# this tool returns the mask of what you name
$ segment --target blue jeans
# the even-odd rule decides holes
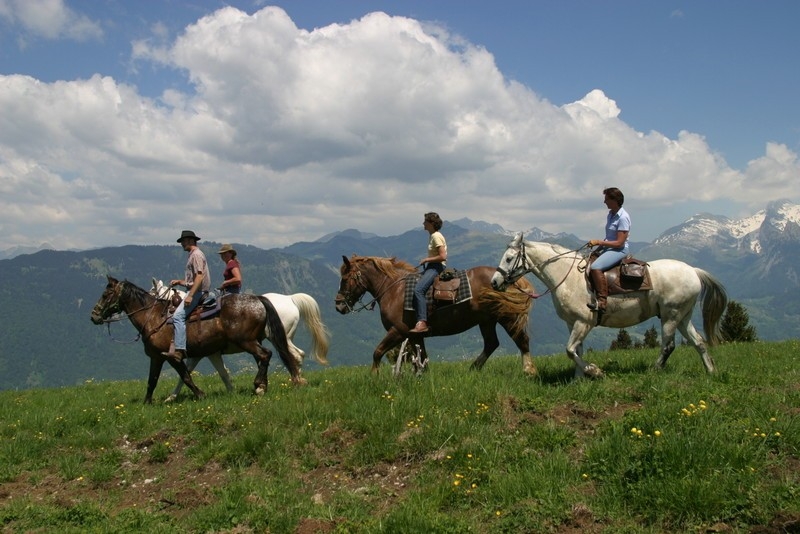
[[[427,302],[426,293],[433,283],[435,279],[445,268],[443,264],[439,263],[427,263],[425,269],[418,280],[414,290],[413,305],[417,315],[417,321],[427,321]]]
[[[199,305],[203,298],[203,291],[198,291],[193,296],[191,303],[187,307],[183,299],[173,314],[174,338],[175,349],[186,350],[186,319],[197,306]]]
[[[607,271],[621,262],[629,253],[612,249],[607,249],[601,253],[599,257],[592,262],[591,266],[591,270],[596,270]]]

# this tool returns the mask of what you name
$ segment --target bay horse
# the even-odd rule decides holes
[[[214,318],[187,321],[187,355],[199,357],[217,353],[228,353],[249,352],[259,367],[253,384],[257,395],[266,392],[268,382],[268,369],[272,352],[260,344],[269,332],[273,335],[276,348],[294,383],[301,384],[305,382],[300,376],[297,362],[289,352],[286,335],[279,317],[271,303],[263,297],[251,295],[228,295],[221,299],[221,310]],[[146,355],[150,357],[150,366],[145,403],[152,404],[152,397],[165,360],[177,371],[181,379],[199,399],[205,395],[194,383],[184,361],[178,358],[169,358],[161,354],[168,351],[173,337],[173,327],[168,322],[169,302],[154,296],[145,290],[128,281],[119,281],[109,276],[107,286],[91,313],[92,323],[100,325],[117,313],[125,313],[141,336]]]
[[[478,324],[484,343],[483,350],[471,365],[471,369],[479,370],[499,345],[496,329],[498,323],[502,326],[520,350],[524,373],[535,376],[536,370],[529,351],[528,316],[532,303],[527,293],[533,290],[531,283],[523,278],[516,283],[520,291],[499,292],[492,289],[490,283],[494,269],[485,265],[468,269],[467,276],[474,295],[470,300],[436,309],[429,317],[430,332],[424,335],[409,333],[416,320],[415,313],[404,309],[404,289],[406,278],[419,271],[408,263],[394,258],[353,256],[349,259],[343,255],[343,264],[340,268],[341,280],[335,303],[336,310],[343,315],[355,311],[354,307],[367,292],[373,296],[373,303],[379,303],[381,322],[387,333],[373,351],[372,373],[378,373],[380,362],[385,353],[401,343],[406,338],[411,338],[421,345],[423,361],[427,360],[424,336],[448,336],[463,332]]]
[[[317,362],[323,365],[328,365],[327,354],[329,347],[329,334],[327,328],[321,319],[321,314],[317,301],[311,296],[304,293],[297,293],[289,295],[274,293],[268,293],[261,295],[268,299],[275,309],[285,330],[289,351],[295,359],[300,369],[306,353],[292,342],[301,319],[305,321],[306,326],[311,336],[311,354]],[[223,382],[228,392],[234,391],[229,372],[222,359],[222,354],[218,352],[207,356]],[[162,281],[153,278],[150,293],[162,298],[171,300],[175,294],[182,300],[185,296],[185,291],[165,286]],[[171,402],[177,399],[184,384],[180,377],[174,389],[164,402]],[[189,372],[193,371],[202,358],[188,356],[185,362]],[[271,331],[266,331],[266,336],[275,347]]]
[[[692,313],[698,298],[702,297],[703,329],[710,345],[722,342],[720,319],[727,305],[726,290],[717,279],[707,272],[676,260],[663,259],[648,262],[652,290],[631,292],[620,295],[609,295],[605,312],[599,325],[612,328],[623,328],[638,324],[654,316],[661,318],[662,349],[653,367],[662,369],[675,347],[675,330],[679,330],[685,339],[697,350],[708,374],[715,372],[715,365],[703,339],[691,322]],[[594,364],[585,362],[582,358],[584,340],[597,322],[597,313],[586,306],[591,296],[584,274],[578,268],[584,260],[580,252],[549,243],[524,241],[522,233],[517,233],[502,257],[491,282],[494,288],[502,290],[527,273],[532,273],[544,283],[551,294],[556,312],[566,323],[570,333],[566,348],[567,355],[575,362],[575,376],[602,377],[602,370]]]

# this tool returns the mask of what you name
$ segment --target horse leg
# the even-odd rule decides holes
[[[175,401],[177,399],[184,384],[182,379],[179,377],[176,385],[173,391],[163,402],[168,403]],[[195,369],[199,362],[201,358],[187,357],[185,364],[190,374],[194,369]]]
[[[654,368],[659,369],[663,369],[665,366],[668,359],[674,350],[675,348],[675,339],[676,323],[674,319],[666,318],[662,318],[662,337],[661,350],[659,356],[654,364]]]
[[[473,362],[469,368],[473,370],[481,370],[492,353],[496,350],[499,345],[499,340],[496,331],[496,322],[484,322],[479,324],[479,328],[484,341],[483,350]]]
[[[158,381],[164,362],[164,358],[159,355],[157,356],[150,355],[150,365],[146,395],[144,401],[145,404],[152,404],[152,397]]]
[[[227,392],[231,393],[234,389],[229,372],[224,363],[221,352],[208,356],[208,357],[226,387]],[[190,371],[195,367],[190,367],[186,364]]]
[[[371,373],[375,375],[379,374],[379,368],[381,360],[384,354],[402,342],[403,338],[396,329],[393,327],[389,329],[384,337],[374,350],[373,355],[373,363],[371,369]],[[425,345],[421,343],[423,347]]]
[[[706,343],[694,327],[688,315],[683,322],[679,323],[678,327],[681,333],[694,347],[699,354],[706,370],[709,373],[714,373],[716,369],[713,359],[707,349]]]
[[[522,362],[523,374],[530,377],[537,377],[538,372],[530,354],[530,338],[526,330],[522,330],[514,336],[512,328],[513,321],[506,319],[501,319],[500,323],[514,342],[521,354]]]
[[[200,388],[195,385],[192,379],[191,374],[183,360],[176,358],[167,358],[168,363],[177,371],[183,382],[186,386],[188,386],[198,399],[205,398],[205,393]],[[161,365],[163,365],[163,359],[161,364],[159,366],[159,374]],[[151,373],[153,372],[152,365],[151,366]],[[156,386],[153,383],[153,388]],[[156,383],[158,378],[156,377]]]
[[[598,378],[603,376],[602,370],[594,364],[585,362],[582,358],[583,341],[594,326],[588,323],[577,321],[571,325],[570,336],[566,348],[567,356],[572,359],[575,365],[575,378],[580,378],[587,376],[594,378]]]
[[[257,395],[262,395],[267,391],[268,385],[268,369],[272,354],[271,350],[262,346],[256,340],[249,343],[240,345],[240,347],[252,355],[257,365],[257,373],[254,382],[254,393]]]
[[[421,361],[427,364],[428,360],[428,357],[425,345],[424,338],[425,337],[421,338],[419,343],[420,349],[421,354],[420,355]]]

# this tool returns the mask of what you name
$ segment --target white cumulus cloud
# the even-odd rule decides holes
[[[621,105],[599,87],[576,102],[557,107],[500,72],[491,53],[435,26],[377,12],[346,24],[334,24],[311,31],[298,28],[282,9],[270,6],[250,15],[228,6],[187,27],[174,41],[140,40],[133,45],[133,60],[184,73],[192,90],[182,92],[166,85],[159,99],[145,98],[135,88],[99,74],[89,79],[46,83],[22,75],[0,77],[0,248],[48,241],[62,248],[137,243],[172,243],[178,230],[192,228],[209,240],[279,246],[351,227],[386,235],[419,227],[422,213],[433,210],[450,220],[466,217],[500,223],[510,229],[540,228],[584,236],[596,234],[603,222],[602,189],[612,185],[622,188],[631,212],[683,202],[727,198],[737,202],[788,197],[799,176],[797,155],[785,146],[767,145],[767,153],[743,172],[730,168],[700,134],[683,131],[674,140],[655,131],[641,132],[622,121]],[[0,0],[0,12],[9,7],[9,0]]]

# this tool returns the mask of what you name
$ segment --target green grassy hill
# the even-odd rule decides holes
[[[216,376],[196,377],[208,396],[198,402],[186,396],[171,404],[142,405],[145,381],[93,382],[72,387],[0,392],[0,524],[4,532],[220,532],[239,533],[384,532],[388,533],[589,532],[796,532],[800,521],[800,341],[717,346],[712,352],[720,373],[706,376],[696,353],[687,347],[678,347],[663,372],[650,371],[656,350],[593,352],[587,358],[605,369],[605,379],[573,381],[571,364],[564,355],[537,358],[538,378],[524,378],[518,357],[493,357],[481,372],[468,372],[468,362],[433,362],[423,377],[392,376],[387,365],[374,377],[366,365],[306,371],[307,387],[292,388],[284,371],[272,373],[266,396],[251,395],[252,372],[236,375],[237,392],[228,395]],[[172,383],[172,371],[156,389],[156,399],[165,397]]]

